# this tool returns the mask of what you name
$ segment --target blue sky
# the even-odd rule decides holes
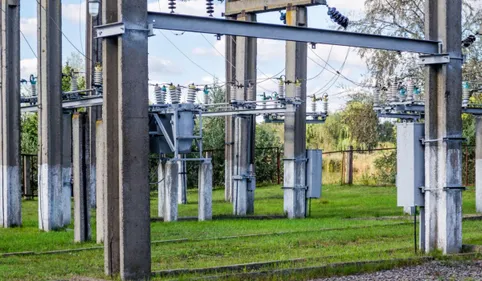
[[[224,51],[224,36],[219,42],[213,35],[189,34],[177,35],[170,31],[156,31],[154,37],[149,38],[149,74],[151,83],[162,82],[170,82],[183,85],[193,82],[198,84],[209,83],[213,81],[213,76],[217,77],[220,81],[224,81],[225,58],[221,55]],[[346,102],[346,94],[338,94],[348,87],[354,87],[351,83],[340,77],[335,81],[329,67],[319,75],[325,64],[316,55],[330,61],[329,65],[339,70],[348,53],[348,57],[341,73],[354,81],[361,81],[366,73],[365,63],[360,59],[354,50],[350,50],[346,47],[318,45],[316,49],[307,51],[309,57],[318,62],[321,66],[308,59],[308,78],[316,77],[308,81],[308,94],[310,95],[322,89],[320,94],[326,91],[333,96],[330,99],[330,111],[339,108]],[[74,53],[78,53],[72,44],[83,53],[85,40],[85,0],[63,0],[62,28],[65,35],[73,43],[71,44],[64,38],[62,44],[63,63]],[[285,53],[285,42],[278,41],[258,39],[258,78],[262,78],[276,74],[284,68]],[[21,29],[36,53],[36,44],[36,16],[37,3],[33,0],[21,0]],[[359,17],[363,12],[363,0],[332,0],[327,2],[351,18]],[[323,6],[308,8],[308,26],[316,28],[331,28],[333,25],[326,14],[327,8]],[[21,68],[23,79],[36,72],[36,58],[22,38],[21,53]],[[205,0],[192,0],[188,2],[182,2],[178,0],[176,13],[206,16]],[[278,12],[258,14],[258,22],[281,24]],[[149,10],[167,12],[167,0],[150,0],[149,5]],[[258,84],[258,93],[276,91],[276,82],[271,80]],[[215,4],[215,16],[219,18],[224,10],[224,4]],[[168,37],[185,55],[175,48],[164,36]],[[193,61],[202,67],[195,66],[186,56]]]

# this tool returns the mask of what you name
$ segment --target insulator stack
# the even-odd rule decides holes
[[[171,13],[174,13],[176,8],[176,0],[168,0],[168,7],[171,11]]]
[[[286,96],[284,95],[285,85],[284,80],[281,78],[279,78],[278,93],[278,99],[282,99]]]
[[[469,102],[470,96],[470,84],[466,81],[464,82],[463,83],[462,101],[462,105],[464,106],[467,106]]]
[[[237,88],[234,82],[232,85],[231,83],[230,90],[231,100],[236,100],[237,90]]]
[[[210,103],[209,90],[207,86],[205,86],[203,91],[204,97],[204,104],[208,104]]]
[[[179,102],[179,98],[177,94],[177,87],[172,84],[170,84],[169,87],[169,93],[172,105],[173,104],[178,104]]]
[[[333,21],[339,25],[346,29],[348,27],[349,21],[348,17],[345,16],[340,13],[337,9],[333,7],[334,8],[328,8],[328,14]]]
[[[254,85],[250,83],[248,86],[247,92],[247,96],[249,100],[252,97],[254,97],[255,100],[257,98],[255,97],[254,96]]]
[[[37,96],[37,79],[32,75],[30,76],[31,90],[31,95],[33,96]]]
[[[374,105],[378,105],[380,102],[380,90],[377,88],[375,88],[373,94],[374,100],[373,98],[374,102]]]
[[[176,94],[178,101],[178,103],[181,103],[182,97],[182,90],[180,85],[178,83],[176,90]]]
[[[71,75],[71,81],[70,90],[73,91],[78,91],[78,85],[77,74],[73,73]]]
[[[399,101],[404,101],[406,100],[407,92],[406,94],[406,89],[402,87],[403,88],[400,88],[398,92],[399,92]]]
[[[395,78],[393,78],[392,83],[390,87],[390,93],[391,95],[389,100],[390,102],[394,102],[397,101],[398,94],[398,90],[397,79]]]
[[[94,68],[94,73],[93,84],[98,87],[102,85],[103,79],[102,67],[99,65]]]
[[[192,85],[189,85],[187,96],[186,102],[189,103],[194,104],[196,99],[196,86],[194,84],[190,84]]]
[[[295,97],[299,99],[301,99],[301,82],[298,80],[296,80],[295,85]]]
[[[328,95],[325,95],[323,98],[322,102],[323,101],[322,107],[323,105],[322,109],[322,113],[323,113],[327,114],[328,112]]]
[[[312,112],[317,112],[317,100],[315,95],[313,95],[311,105]]]
[[[163,93],[163,88],[164,88],[165,91],[165,87],[162,88],[158,85],[156,83],[154,91],[155,92],[156,104],[160,105],[165,103],[165,93]]]
[[[407,89],[406,100],[411,102],[412,101],[414,100],[414,85],[412,80],[411,79],[407,79],[406,84]]]
[[[206,10],[210,17],[212,17],[214,12],[214,7],[213,0],[206,0]]]

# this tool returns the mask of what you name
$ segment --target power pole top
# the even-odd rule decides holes
[[[237,15],[243,13],[257,13],[274,11],[286,9],[289,6],[305,7],[317,5],[327,5],[326,0],[262,0],[264,1],[256,0],[227,0],[225,10],[225,16],[230,16]]]

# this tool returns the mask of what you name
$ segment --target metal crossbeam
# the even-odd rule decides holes
[[[62,107],[65,109],[69,109],[86,107],[97,106],[102,105],[103,101],[103,100],[102,96],[97,96],[99,97],[85,98],[76,100],[66,101],[62,102]],[[23,106],[21,107],[21,111],[22,113],[27,112],[37,112],[38,110],[38,105],[30,105],[28,106]]]
[[[429,54],[439,54],[439,42],[433,41],[412,39],[379,35],[356,33],[332,30],[296,27],[272,24],[247,22],[196,16],[152,12],[148,12],[148,23],[152,24],[153,28],[159,29],[214,34],[239,36],[260,38],[278,40],[303,42],[366,48],[378,49]],[[101,25],[98,29],[103,29]]]
[[[286,7],[290,5],[293,7],[300,6],[302,7],[318,5],[326,5],[326,0],[266,0],[262,1],[254,0],[227,0],[226,5],[226,9],[225,15],[227,16],[240,14],[244,12],[247,13],[252,13],[267,12],[281,10],[286,9]]]

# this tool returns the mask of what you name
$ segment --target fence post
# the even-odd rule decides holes
[[[346,180],[346,184],[351,185],[353,184],[353,146],[350,146],[349,149],[347,159],[347,164],[346,173],[347,171]]]
[[[277,151],[277,183],[279,186],[280,182],[280,149],[278,146]]]
[[[33,191],[32,193],[30,178],[31,180],[31,161],[30,156],[24,155],[23,158],[23,180],[24,194],[25,198],[29,199],[33,199]]]

